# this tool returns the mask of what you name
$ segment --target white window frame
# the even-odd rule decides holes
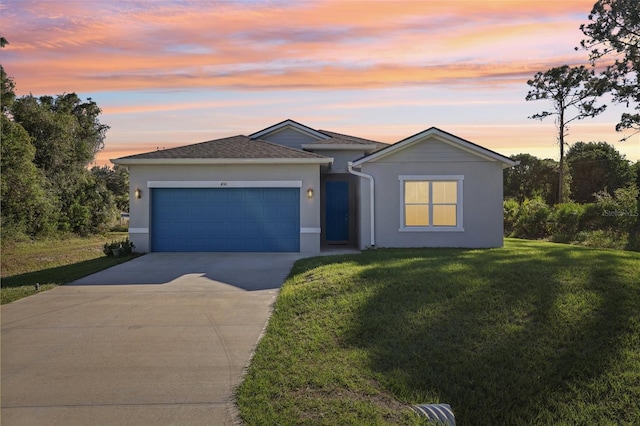
[[[463,222],[463,189],[464,175],[399,175],[400,189],[400,232],[460,232],[464,231]],[[456,222],[457,226],[405,226],[405,181],[425,181],[429,182],[438,181],[455,181],[457,185],[456,216]],[[433,203],[429,202],[430,216],[430,221],[432,221],[433,215]]]

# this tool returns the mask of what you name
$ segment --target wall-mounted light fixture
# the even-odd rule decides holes
[[[307,190],[307,197],[310,199],[314,198],[313,197],[314,191],[310,186]]]
[[[135,193],[134,193],[136,198],[139,199],[141,199],[142,195],[142,190],[141,190],[138,188],[136,188]]]

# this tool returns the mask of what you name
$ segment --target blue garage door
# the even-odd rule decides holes
[[[195,252],[199,251],[240,252],[298,252],[300,227],[299,208],[299,188],[155,188],[152,192],[152,218],[151,235],[152,251],[168,251]]]

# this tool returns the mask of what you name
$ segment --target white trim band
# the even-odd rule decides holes
[[[321,228],[305,228],[301,227],[300,230],[300,234],[320,234],[321,232]]]
[[[464,227],[437,227],[433,226],[431,227],[413,227],[399,228],[399,232],[464,232]]]
[[[401,181],[409,180],[412,181],[451,181],[455,180],[460,181],[464,180],[464,175],[401,175],[397,178]]]
[[[149,232],[149,228],[129,228],[128,231],[131,235],[131,233],[142,234],[148,234]]]
[[[299,181],[147,181],[147,188],[302,188],[302,181],[298,180]]]

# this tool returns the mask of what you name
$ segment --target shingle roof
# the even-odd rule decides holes
[[[375,146],[374,151],[386,147],[387,144],[375,141],[334,132],[323,130],[317,130],[290,119],[288,119],[249,135],[252,138],[259,138],[263,136],[283,129],[289,127],[301,132],[320,138],[314,141],[310,141],[303,144],[303,147],[311,149],[313,145],[368,145],[366,150],[370,151],[372,145]]]
[[[388,146],[388,144],[376,141],[338,133],[325,130],[320,130],[318,131],[331,137],[330,139],[316,142],[319,144],[342,144],[365,145],[376,145],[376,149],[381,149]]]
[[[321,155],[292,148],[257,139],[252,139],[243,135],[238,135],[179,147],[160,150],[123,157],[118,160],[141,159],[210,159],[214,158],[225,159],[320,159],[327,157]]]

